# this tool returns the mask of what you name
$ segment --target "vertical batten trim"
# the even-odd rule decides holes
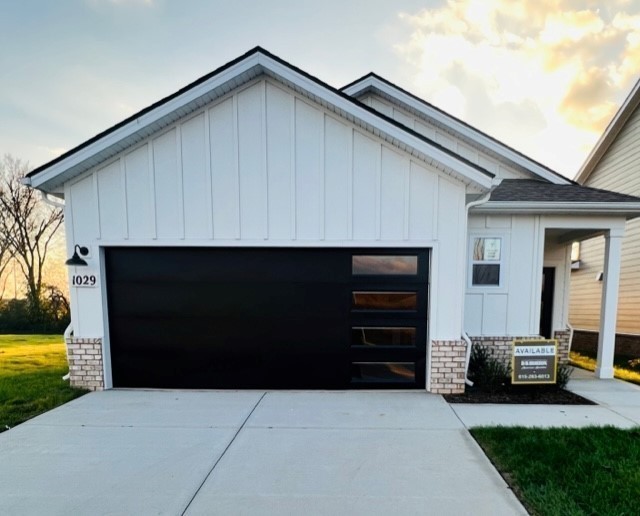
[[[123,194],[122,202],[123,206],[124,222],[123,233],[124,239],[129,239],[129,230],[128,207],[128,195],[127,186],[126,167],[125,158],[124,156],[120,158],[121,187]]]
[[[403,183],[404,192],[403,193],[404,206],[403,223],[403,240],[409,240],[410,216],[410,183],[412,163],[410,158],[404,172]],[[430,235],[433,237],[433,230]]]
[[[152,231],[151,239],[157,239],[157,220],[156,197],[155,174],[154,147],[153,139],[148,141],[148,169],[150,185],[151,208],[152,222],[151,233]]]
[[[320,140],[319,165],[318,173],[320,174],[319,181],[320,190],[319,195],[320,200],[319,213],[319,236],[320,240],[325,240],[325,225],[326,203],[326,187],[325,183],[326,179],[325,162],[326,140],[326,114],[322,111],[322,123],[321,130],[322,132]]]
[[[290,168],[290,178],[291,190],[290,194],[291,202],[291,240],[297,240],[297,192],[296,190],[297,180],[296,153],[297,138],[296,129],[296,97],[291,94],[291,130],[290,155],[291,159]]]
[[[439,216],[440,208],[439,204],[441,197],[440,187],[440,183],[443,179],[438,175],[436,176],[435,187],[432,193],[432,216],[431,235],[437,235],[436,239],[440,240],[443,236],[439,234]]]
[[[376,165],[375,202],[374,210],[375,224],[375,240],[381,240],[381,215],[382,211],[381,207],[382,201],[381,197],[382,167],[382,163],[383,145],[379,143],[379,151]]]
[[[347,237],[351,241],[353,238],[353,207],[354,203],[353,198],[354,164],[354,128],[350,129],[348,138],[347,155],[347,161],[349,165],[347,173]]]
[[[94,171],[92,174],[92,178],[94,194],[95,198],[96,216],[96,226],[94,229],[96,235],[96,239],[99,240],[101,239],[101,222],[100,201],[99,190],[98,175],[98,171]]]
[[[176,143],[177,155],[178,189],[178,196],[179,235],[180,240],[185,238],[185,211],[184,188],[184,179],[182,155],[182,137],[181,124],[176,124]]]
[[[237,93],[232,96],[233,108],[233,133],[234,163],[235,171],[237,203],[237,215],[235,233],[235,237],[237,240],[241,239],[241,201],[240,166],[239,151],[240,153],[239,136],[238,107],[238,96]]]
[[[262,158],[262,165],[263,169],[262,178],[262,189],[264,197],[263,198],[264,219],[263,238],[268,241],[269,235],[269,191],[268,170],[267,121],[267,81],[263,81],[262,96],[262,129],[261,134]]]
[[[214,230],[213,199],[213,180],[212,163],[210,135],[210,109],[205,109],[203,113],[205,154],[205,160],[206,182],[208,194],[208,209],[209,215],[208,219],[209,227],[209,238],[214,239],[215,234]]]

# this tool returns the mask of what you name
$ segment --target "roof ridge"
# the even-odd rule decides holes
[[[195,87],[256,54],[261,54],[305,78],[315,83],[323,88],[380,119],[402,130],[409,135],[417,138],[432,147],[448,155],[488,177],[492,178],[496,175],[448,148],[368,106],[351,96],[332,86],[318,78],[291,64],[260,46],[256,46],[238,57],[189,83],[175,92],[155,102],[76,146],[50,161],[30,171],[26,177],[32,177],[70,157],[80,151],[128,124],[160,107],[170,101],[179,97]]]
[[[534,159],[520,151],[508,145],[487,133],[427,101],[411,92],[401,87],[389,80],[373,72],[369,73],[342,87],[340,90],[345,90],[368,78],[372,77],[408,96],[422,104],[455,121],[496,143],[539,166],[558,177],[571,183],[576,183],[573,179],[566,177],[544,164]]]

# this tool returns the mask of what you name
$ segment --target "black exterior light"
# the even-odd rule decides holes
[[[82,246],[76,244],[74,248],[74,252],[72,257],[68,259],[65,263],[68,266],[88,266],[88,263],[84,259],[79,256],[81,255],[86,257],[89,253],[89,248]]]

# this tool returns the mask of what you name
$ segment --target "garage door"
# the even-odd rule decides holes
[[[170,248],[110,248],[106,250],[106,271],[113,387],[196,388],[293,388],[320,389],[424,387],[425,355],[427,336],[428,250],[394,249]]]

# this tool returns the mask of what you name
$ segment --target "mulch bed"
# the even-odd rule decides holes
[[[563,405],[595,405],[597,404],[572,392],[554,387],[547,387],[541,386],[534,388],[529,386],[523,387],[510,387],[501,392],[490,393],[471,387],[467,386],[464,394],[460,394],[444,395],[444,399],[449,403],[475,403],[498,404],[540,404]]]

